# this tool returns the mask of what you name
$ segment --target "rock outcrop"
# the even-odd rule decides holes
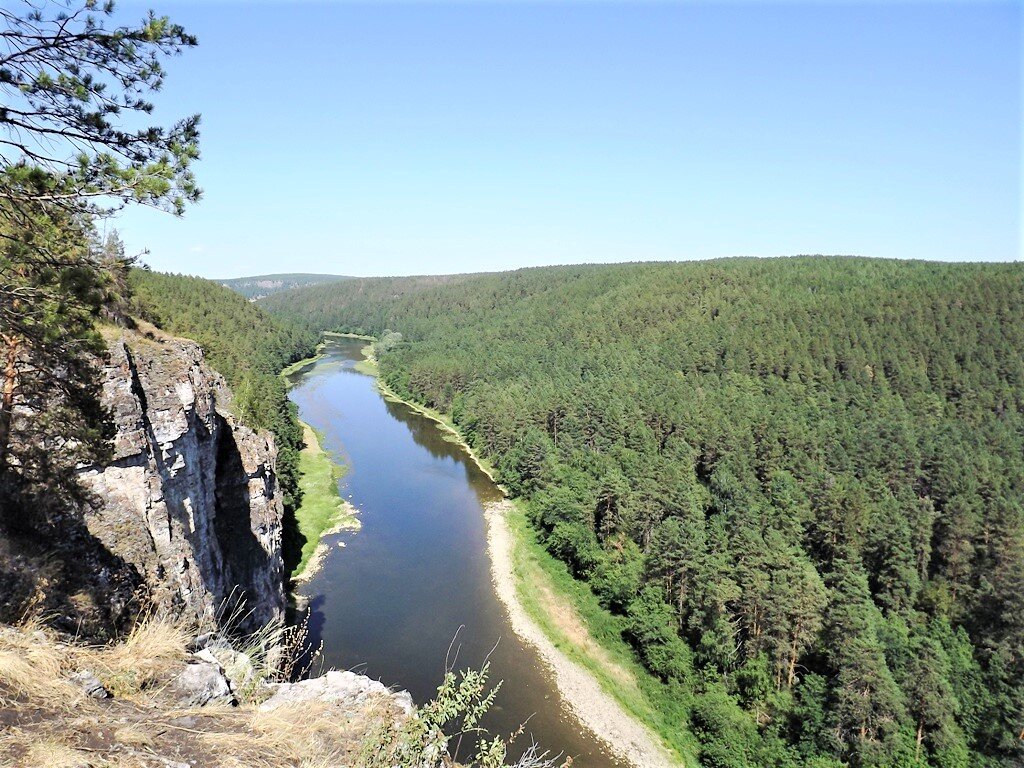
[[[447,757],[445,733],[429,723],[405,729],[418,714],[408,693],[390,691],[383,684],[349,672],[329,672],[319,678],[292,683],[271,682],[263,656],[232,647],[233,638],[223,633],[207,633],[188,644],[174,624],[159,618],[151,626],[137,625],[132,636],[106,644],[81,645],[42,626],[0,627],[0,767],[49,768],[56,766],[112,766],[194,768],[209,766],[330,766],[334,768],[365,766],[371,754],[375,765],[414,765],[423,768],[446,768],[456,765]]]
[[[283,617],[282,502],[275,475],[276,448],[271,436],[239,424],[230,412],[230,392],[223,378],[206,364],[201,347],[192,341],[150,333],[145,336],[125,330],[109,340],[109,354],[104,371],[103,401],[112,413],[116,430],[112,459],[106,465],[83,468],[79,479],[97,501],[85,514],[87,529],[111,551],[138,570],[158,605],[208,620],[244,602],[242,629],[256,628]]]
[[[270,684],[271,695],[260,705],[262,710],[271,710],[284,706],[315,702],[336,704],[346,708],[355,709],[367,706],[374,700],[386,700],[405,716],[410,716],[416,711],[411,696],[407,691],[392,691],[379,681],[348,671],[331,670],[318,677],[291,683]]]

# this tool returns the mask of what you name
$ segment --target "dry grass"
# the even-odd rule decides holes
[[[111,693],[120,698],[134,696],[167,678],[169,671],[183,662],[186,656],[186,646],[195,631],[192,625],[177,619],[163,616],[150,616],[137,623],[126,639],[119,643],[101,648],[76,649],[75,658],[76,666],[80,669],[92,669]]]
[[[620,688],[628,690],[634,694],[639,694],[639,687],[635,678],[630,672],[616,662],[608,651],[595,640],[569,601],[554,592],[549,583],[537,568],[528,581],[534,589],[534,596],[539,607],[545,611],[555,629],[568,639],[569,643],[594,660]]]
[[[165,617],[148,617],[138,623],[123,641],[108,646],[94,647],[66,644],[49,635],[37,619],[29,619],[20,627],[4,631],[0,638],[0,683],[9,693],[49,705],[81,697],[78,688],[66,679],[73,671],[88,670],[95,674],[109,691],[120,698],[134,696],[165,677],[170,669],[180,664],[186,656],[186,645],[191,635],[190,625]]]
[[[38,622],[33,620],[27,622],[17,630],[9,630],[0,635],[0,683],[11,695],[50,702],[65,700],[75,692],[74,687],[64,678],[69,666],[68,649],[49,640]],[[0,691],[0,702],[4,693]]]
[[[188,624],[161,616],[147,616],[120,642],[98,648],[62,643],[37,622],[0,630],[0,765],[16,765],[25,768],[118,768],[165,765],[167,760],[221,768],[278,768],[283,765],[316,768],[356,766],[365,740],[391,723],[396,710],[392,700],[385,696],[353,710],[326,702],[308,702],[262,711],[244,699],[239,707],[180,708],[167,685],[187,659],[186,648],[196,629]],[[94,673],[115,697],[99,701],[87,698],[68,676],[83,669]],[[242,649],[265,654],[284,628],[270,628],[241,642]]]
[[[90,768],[92,763],[90,755],[86,752],[75,749],[55,739],[34,740],[29,746],[25,757],[26,763],[53,768]]]
[[[143,724],[133,723],[119,728],[113,732],[113,739],[120,744],[125,745],[139,747],[153,747],[156,743],[155,733]]]
[[[390,700],[382,698],[355,712],[344,712],[334,704],[319,702],[304,702],[281,706],[269,711],[235,711],[221,716],[222,728],[208,730],[194,737],[214,754],[230,757],[220,764],[228,768],[236,765],[248,768],[276,768],[282,766],[355,766],[366,739],[391,722],[394,712]]]
[[[17,728],[4,730],[0,739],[0,764],[42,768],[92,768],[97,764],[86,751],[74,749],[60,733],[48,734],[41,734]]]

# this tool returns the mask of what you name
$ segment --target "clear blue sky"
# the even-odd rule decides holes
[[[126,212],[117,224],[131,248],[149,247],[152,267],[216,277],[295,271],[364,275],[483,271],[556,263],[824,253],[954,260],[1019,259],[1021,239],[1021,4],[1015,3],[796,4],[551,2],[545,3],[243,3],[151,1],[122,3],[121,11],[135,17],[151,4],[198,35],[201,46],[173,62],[157,115],[163,118],[195,111],[203,114],[202,160],[197,170],[206,198],[181,219],[149,211]]]

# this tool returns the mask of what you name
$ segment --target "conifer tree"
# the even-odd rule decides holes
[[[170,127],[128,127],[154,108],[145,96],[163,86],[163,59],[197,43],[183,28],[151,13],[137,25],[113,25],[114,2],[70,1],[43,5],[22,1],[16,10],[0,8],[0,94],[0,289],[0,479],[6,478],[14,466],[21,474],[32,466],[25,456],[12,463],[11,448],[14,437],[38,456],[56,455],[39,447],[58,439],[64,448],[95,446],[102,432],[90,364],[98,343],[91,324],[107,294],[124,281],[123,253],[100,257],[91,246],[93,218],[128,204],[143,204],[180,213],[200,196],[190,167],[198,155],[198,116],[187,117]],[[65,416],[59,424],[41,416]]]

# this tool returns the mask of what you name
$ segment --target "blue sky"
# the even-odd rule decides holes
[[[181,219],[150,211],[126,211],[116,223],[131,249],[149,248],[151,267],[215,277],[294,271],[368,275],[485,271],[555,263],[654,260],[820,253],[953,260],[1019,259],[1021,239],[1021,5],[1017,3],[704,3],[522,2],[242,3],[238,2],[122,2],[121,13],[137,16],[150,4],[199,36],[200,47],[173,61],[156,111],[160,120],[197,111],[203,114],[202,160],[197,170],[206,197]]]

